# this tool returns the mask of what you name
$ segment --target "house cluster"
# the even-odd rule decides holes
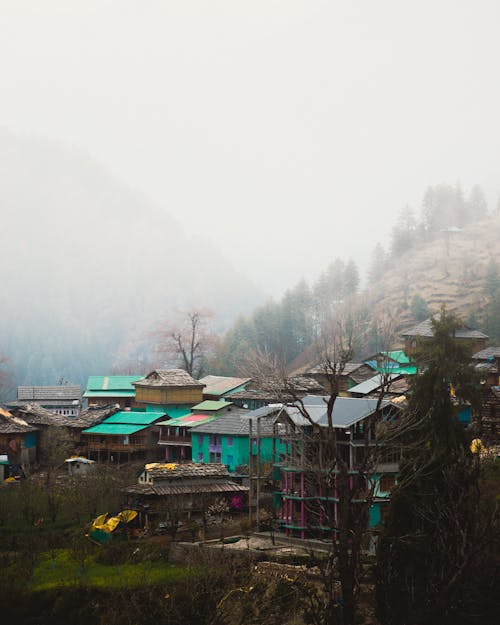
[[[318,479],[310,479],[314,460],[324,454],[321,432],[334,427],[341,455],[352,477],[357,475],[369,448],[377,446],[377,421],[396,419],[405,401],[409,378],[418,371],[412,358],[419,340],[433,335],[429,320],[404,333],[404,349],[377,353],[360,362],[348,362],[340,375],[340,392],[329,417],[326,401],[330,392],[328,373],[321,364],[296,371],[291,378],[294,390],[258,386],[251,379],[209,375],[197,381],[182,369],[156,370],[145,376],[90,376],[83,396],[78,386],[19,387],[17,398],[0,410],[0,479],[26,474],[38,462],[39,443],[48,427],[64,429],[73,447],[73,457],[66,459],[70,475],[82,474],[102,463],[142,462],[144,469],[136,483],[125,490],[128,508],[135,509],[149,523],[206,518],[206,510],[221,500],[231,512],[249,511],[257,516],[265,509],[284,532],[301,537],[323,534],[337,517],[339,501],[329,471]],[[487,336],[464,326],[455,337],[473,346],[475,367],[481,374],[483,400],[480,410],[472,413],[469,406],[460,406],[459,419],[489,444],[500,444],[500,347],[486,347]],[[383,452],[371,468],[373,489],[369,522],[372,527],[383,521],[390,492],[397,479],[399,457]]]

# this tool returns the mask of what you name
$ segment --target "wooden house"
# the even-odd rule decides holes
[[[472,425],[477,435],[486,446],[500,444],[500,385],[486,386],[482,389],[481,400],[479,409],[475,410],[472,416]]]
[[[87,383],[87,387],[82,397],[88,401],[89,406],[104,406],[112,404],[118,405],[122,409],[136,406],[135,399],[136,392],[133,383],[144,377],[140,375],[114,375],[112,376],[89,376]]]
[[[159,435],[159,430],[156,423],[165,418],[165,411],[156,412],[148,411],[119,411],[93,426],[82,431],[82,435],[86,448],[86,456],[99,462],[129,462],[133,460],[158,460],[160,456],[160,449],[158,445]]]
[[[406,331],[402,335],[405,343],[404,350],[405,354],[410,358],[418,351],[418,343],[425,340],[433,337],[433,333],[432,320],[429,318]],[[483,350],[486,346],[486,342],[489,337],[485,334],[477,330],[473,330],[469,326],[464,325],[455,332],[454,338],[470,346],[471,354]],[[434,317],[439,318],[439,314]]]
[[[167,411],[175,407],[190,411],[191,407],[203,401],[203,394],[204,384],[194,379],[185,371],[181,369],[157,369],[141,379],[133,383],[136,390],[136,405],[142,407],[155,407]]]
[[[176,418],[158,422],[157,424],[160,428],[160,434],[158,443],[164,450],[164,457],[166,462],[191,462],[192,458],[191,428],[207,423],[219,417],[217,414],[199,414],[195,412]]]
[[[226,400],[231,402],[239,407],[251,410],[256,410],[271,404],[292,401],[297,397],[302,397],[308,394],[315,393],[325,393],[324,387],[319,382],[312,378],[304,375],[298,376],[291,376],[287,382],[288,388],[277,388],[273,385],[258,384],[251,382],[246,386],[245,390],[230,393],[225,396]],[[293,387],[293,396],[288,390]]]
[[[56,386],[19,386],[17,389],[17,399],[6,403],[9,408],[14,408],[28,404],[36,405],[52,412],[63,416],[74,417],[79,415],[82,407],[82,398],[80,386],[74,385],[58,385]]]
[[[230,394],[245,390],[246,386],[251,382],[251,378],[245,378],[209,375],[208,375],[199,380],[199,382],[204,384],[203,398],[209,400],[221,400]]]
[[[153,463],[145,466],[145,470],[140,476],[137,484],[124,489],[128,499],[127,505],[131,509],[137,510],[145,517],[144,522],[153,526],[165,522],[176,532],[179,527],[192,521],[198,521],[205,526],[210,506],[224,501],[229,514],[240,514],[246,505],[246,496],[249,488],[231,481],[226,466],[219,464],[197,464]]]
[[[286,533],[304,538],[313,536],[320,537],[325,536],[333,530],[334,520],[338,518],[339,510],[338,492],[335,482],[335,471],[327,472],[317,462],[323,455],[324,440],[319,431],[328,426],[325,397],[307,397],[302,400],[310,418],[306,419],[299,408],[287,407],[277,416],[275,436],[286,444],[286,453],[275,461],[275,498],[276,514],[279,524]],[[380,413],[377,412],[378,399],[337,397],[333,413],[333,426],[336,430],[338,452],[346,464],[353,479],[363,462],[366,454],[378,447],[375,424],[376,419],[392,418],[400,410],[388,401],[382,401]],[[373,497],[369,513],[369,527],[379,525],[386,512],[389,494],[397,478],[399,456],[391,452],[379,455],[373,465],[369,488]]]
[[[214,419],[192,428],[190,432],[191,436],[192,454],[193,461],[203,463],[220,463],[224,465],[232,472],[238,472],[238,468],[246,467],[250,464],[252,456],[256,456],[259,446],[259,454],[261,463],[271,463],[273,459],[273,446],[277,443],[273,439],[273,428],[271,419],[262,419],[259,442],[256,437],[250,437],[251,421],[258,416],[262,417],[273,415],[280,410],[282,406],[267,406],[253,411],[236,408]],[[281,444],[278,440],[276,453],[280,453],[283,449]]]
[[[38,431],[36,427],[30,425],[22,419],[13,415],[7,410],[0,408],[0,455],[7,457],[7,463],[4,468],[3,473],[17,473],[17,467],[25,467],[27,470],[36,460],[37,438]]]
[[[475,353],[472,357],[476,370],[480,373],[482,382],[486,387],[495,386],[500,386],[500,346],[491,346]]]
[[[66,432],[68,439],[72,444],[74,453],[84,453],[86,450],[86,442],[82,436],[82,431],[98,423],[107,417],[117,412],[116,406],[110,406],[98,408],[92,408],[82,411],[78,417],[70,417],[56,413],[43,408],[35,404],[28,404],[15,408],[14,414],[38,429],[41,437],[43,437],[45,431],[50,428],[61,428]]]
[[[341,395],[347,395],[350,388],[363,382],[373,376],[373,369],[367,364],[362,362],[358,363],[354,362],[347,362],[339,377],[339,391]],[[328,377],[328,367],[320,364],[305,371],[303,377],[314,379],[321,388],[308,391],[311,393],[318,392],[323,393],[327,393],[331,392],[331,386]]]

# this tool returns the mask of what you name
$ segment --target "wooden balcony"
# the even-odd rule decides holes
[[[192,437],[188,436],[162,435],[159,440],[159,444],[168,445],[174,445],[191,446],[191,438]]]

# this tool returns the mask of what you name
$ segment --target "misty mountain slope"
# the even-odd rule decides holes
[[[2,219],[2,260],[0,265],[2,321],[0,329],[0,353],[8,357],[18,383],[55,383],[59,375],[81,383],[88,374],[108,372],[117,359],[137,361],[151,326],[169,310],[194,306],[213,309],[223,327],[237,314],[253,306],[262,296],[252,284],[242,276],[212,247],[203,241],[193,239],[164,211],[116,179],[82,152],[73,148],[0,130],[0,208]]]
[[[367,296],[375,313],[389,310],[397,314],[399,327],[415,323],[410,311],[402,305],[405,301],[409,303],[414,295],[418,294],[423,297],[432,312],[436,312],[442,304],[466,318],[473,313],[479,320],[486,304],[484,289],[485,276],[488,263],[493,258],[500,269],[500,213],[465,227],[459,232],[447,234],[441,233],[436,240],[413,248],[401,257],[391,260],[388,268],[380,280],[369,285]]]

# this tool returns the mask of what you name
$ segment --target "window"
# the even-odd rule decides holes
[[[221,453],[219,452],[210,452],[210,456],[209,459],[210,463],[221,463]]]
[[[197,462],[203,462],[203,454],[202,452],[198,452],[197,457]]]
[[[226,440],[227,444],[227,446],[233,446],[233,438],[232,436],[228,436]]]
[[[198,444],[203,444],[203,436],[202,434],[198,434]]]
[[[231,453],[231,455],[227,455],[226,460],[226,464],[232,466],[234,462],[234,457]]]

